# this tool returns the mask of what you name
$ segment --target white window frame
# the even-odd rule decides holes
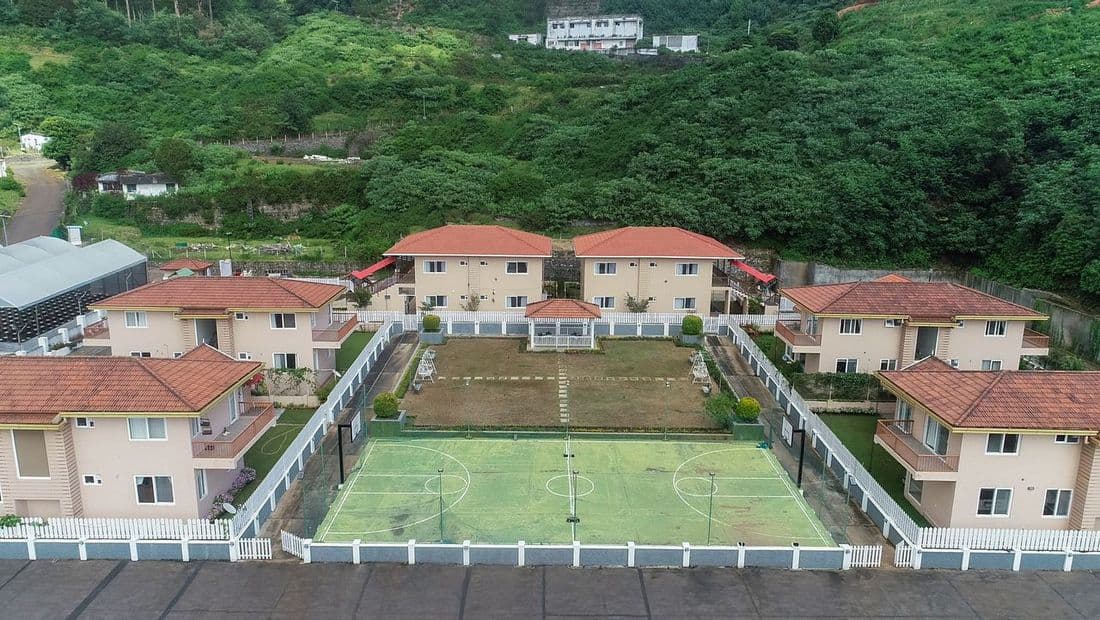
[[[696,277],[700,275],[701,270],[699,262],[686,262],[684,263],[676,263],[675,268],[675,275],[679,277]],[[692,268],[694,268],[694,272],[692,272]]]
[[[148,315],[146,311],[124,311],[124,327],[137,329],[142,328],[148,328]]]
[[[904,320],[895,318],[896,319],[884,319],[884,327],[889,328],[893,328],[902,327],[904,324]]]
[[[74,420],[74,427],[82,429],[90,429],[95,427],[95,422],[93,418],[87,417],[76,417]]]
[[[1081,437],[1077,435],[1061,434],[1057,434],[1054,439],[1054,443],[1056,444],[1075,445],[1080,443]]]
[[[886,359],[880,359],[880,370],[897,370],[898,360],[895,358],[890,358]]]
[[[987,359],[981,361],[981,371],[998,371],[1002,370],[1003,366],[1003,361],[998,359]]]
[[[506,275],[518,275],[522,276],[530,274],[528,261],[508,261],[506,264]],[[519,270],[522,264],[522,271]]]
[[[1045,489],[1042,518],[1061,519],[1068,518],[1072,507],[1073,489]],[[1051,492],[1055,493],[1054,505],[1052,514],[1047,514],[1047,498]],[[1064,512],[1059,515],[1059,508],[1063,496],[1069,498],[1065,501]]]
[[[175,505],[175,493],[173,476],[168,475],[144,474],[139,475],[134,475],[135,503],[140,506],[169,505]],[[140,497],[138,491],[138,482],[140,478],[153,478],[153,493],[154,502],[144,502],[140,501]],[[171,488],[172,497],[172,501],[168,502],[158,501],[157,482],[157,478],[167,479]]]
[[[430,304],[435,309],[447,308],[449,301],[447,295],[425,295],[423,299],[424,303]],[[437,301],[442,300],[442,304],[437,303],[433,303],[433,299]]]
[[[249,318],[248,314],[244,312],[235,312],[234,317],[235,320],[248,320]]]
[[[447,261],[443,260],[427,260],[423,262],[423,273],[428,274],[443,274],[447,273]],[[439,269],[435,269],[438,265]]]
[[[673,300],[673,310],[698,310],[697,298],[693,297],[675,297]],[[687,302],[690,301],[690,306]]]
[[[1017,433],[988,433],[986,441],[985,454],[992,456],[1017,456],[1020,452],[1020,447],[1022,440],[1022,436]],[[1005,451],[1005,446],[1008,436],[1016,436],[1015,451],[1009,452]],[[990,444],[995,438],[999,436],[998,449],[994,451],[990,451]]]
[[[897,401],[896,412],[895,414],[898,420],[913,420],[913,409],[909,402],[899,398]]]
[[[506,308],[524,308],[528,303],[528,296],[524,295],[517,295],[515,296],[507,296],[505,300],[506,302]]]
[[[615,296],[595,296],[591,298],[591,302],[601,309],[609,309],[613,310],[615,307]],[[610,300],[609,304],[605,303]]]
[[[840,335],[862,335],[862,319],[856,318],[855,319],[851,318],[844,319],[840,319],[838,330]],[[854,331],[845,331],[846,324],[850,329],[854,326]]]
[[[297,329],[297,321],[295,313],[270,313],[270,321],[271,329],[276,330],[293,330]],[[287,327],[287,316],[291,317],[292,326]],[[282,327],[276,324],[282,322]],[[280,316],[280,319],[275,318]]]
[[[272,354],[272,368],[279,369],[293,369],[298,368],[297,363],[297,354],[292,352],[277,352]],[[294,366],[287,366],[287,356],[294,356]],[[280,367],[278,360],[279,356],[283,356],[283,365]]]
[[[237,359],[241,361],[248,361],[252,360],[252,355],[248,352],[240,351],[237,355]]]
[[[601,261],[596,261],[593,266],[593,273],[597,276],[613,276],[617,275],[617,262]],[[601,265],[605,267],[602,273],[600,270]]]
[[[905,488],[905,496],[918,505],[921,504],[923,496],[923,480],[919,480],[915,478],[910,474],[906,475]],[[911,489],[914,484],[918,486],[920,490],[918,495],[914,495],[911,490]]]
[[[199,418],[192,417],[188,419],[189,421],[189,427],[191,434],[192,438],[198,437],[202,432],[202,427],[201,422]]]
[[[46,465],[51,475],[43,476],[25,476],[20,473],[18,451],[16,444],[15,437],[15,429],[11,429],[10,434],[12,449],[12,459],[16,474],[18,479],[33,480],[48,480],[52,479],[52,474],[53,470],[50,466],[49,457],[49,447],[48,442],[45,446],[46,456]],[[43,433],[44,440],[45,442],[45,431],[38,431]]]
[[[82,482],[83,486],[98,486],[102,485],[102,477],[98,474],[82,474]]]
[[[1007,320],[986,320],[985,336],[990,337],[1005,337],[1007,333]]]
[[[127,419],[128,436],[130,441],[167,441],[168,436],[167,429],[167,422],[166,418],[160,417],[132,417]],[[161,420],[164,430],[164,437],[152,437],[150,431],[149,420]],[[134,437],[133,430],[132,421],[137,421],[139,420],[143,421],[146,437]]]
[[[859,358],[836,358],[834,364],[834,370],[839,374],[853,374],[858,373],[859,362]],[[841,361],[844,361],[846,370],[842,372],[836,369]],[[851,362],[851,370],[847,370],[849,366],[848,362]]]
[[[950,429],[930,416],[927,416],[925,425],[921,440],[922,444],[939,456],[946,456],[950,448],[950,437],[951,433]],[[941,453],[936,447],[929,443],[929,436],[933,429],[935,430],[934,438],[938,439],[942,430],[946,432]]]
[[[129,354],[130,357],[141,358],[151,358],[151,352],[147,351],[130,351]]]
[[[1011,513],[1013,489],[1009,488],[985,487],[979,488],[979,495],[976,516],[980,517],[1001,518],[1008,518]],[[990,507],[990,511],[987,515],[981,512],[981,496],[983,491],[993,491],[994,495]],[[998,497],[1002,492],[1007,492],[1008,496],[1006,511],[1002,514],[996,512],[997,501]]]
[[[198,501],[204,499],[207,495],[209,491],[208,481],[205,469],[195,469],[195,475],[196,493]]]

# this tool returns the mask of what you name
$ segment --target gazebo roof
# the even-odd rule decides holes
[[[527,304],[525,318],[582,319],[597,319],[601,317],[600,309],[596,304],[570,299],[550,299]]]

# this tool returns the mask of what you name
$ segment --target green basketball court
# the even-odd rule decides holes
[[[831,537],[769,450],[744,441],[644,441],[574,437],[570,439],[403,438],[371,440],[315,535],[317,541],[403,542],[408,540],[491,543],[568,543],[574,539],[591,544],[679,544],[685,541],[697,545],[710,544],[788,545],[795,541],[805,546],[835,546]]]

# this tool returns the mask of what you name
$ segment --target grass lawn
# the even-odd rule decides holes
[[[244,454],[244,465],[256,470],[256,479],[243,488],[233,501],[236,506],[242,505],[251,495],[260,482],[264,479],[291,443],[314,413],[316,409],[287,409],[278,419],[276,425],[265,432],[263,436]]]
[[[13,184],[8,180],[2,185],[0,185],[0,214],[14,214],[19,208],[23,199],[25,192],[21,185],[17,184]],[[13,179],[9,168],[9,176],[5,179]]]
[[[336,353],[336,369],[342,373],[347,370],[373,336],[375,332],[371,331],[356,331],[349,336]]]
[[[873,415],[849,414],[820,414],[821,418],[860,462],[907,513],[921,526],[927,526],[928,522],[904,496],[903,491],[905,469],[880,446],[872,442],[878,418]]]

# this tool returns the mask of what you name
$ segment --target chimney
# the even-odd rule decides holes
[[[233,276],[232,260],[228,259],[222,259],[218,261],[219,269],[219,275],[223,277],[228,277]]]
[[[72,245],[79,247],[82,246],[82,226],[78,225],[68,225],[66,227],[68,239]]]

